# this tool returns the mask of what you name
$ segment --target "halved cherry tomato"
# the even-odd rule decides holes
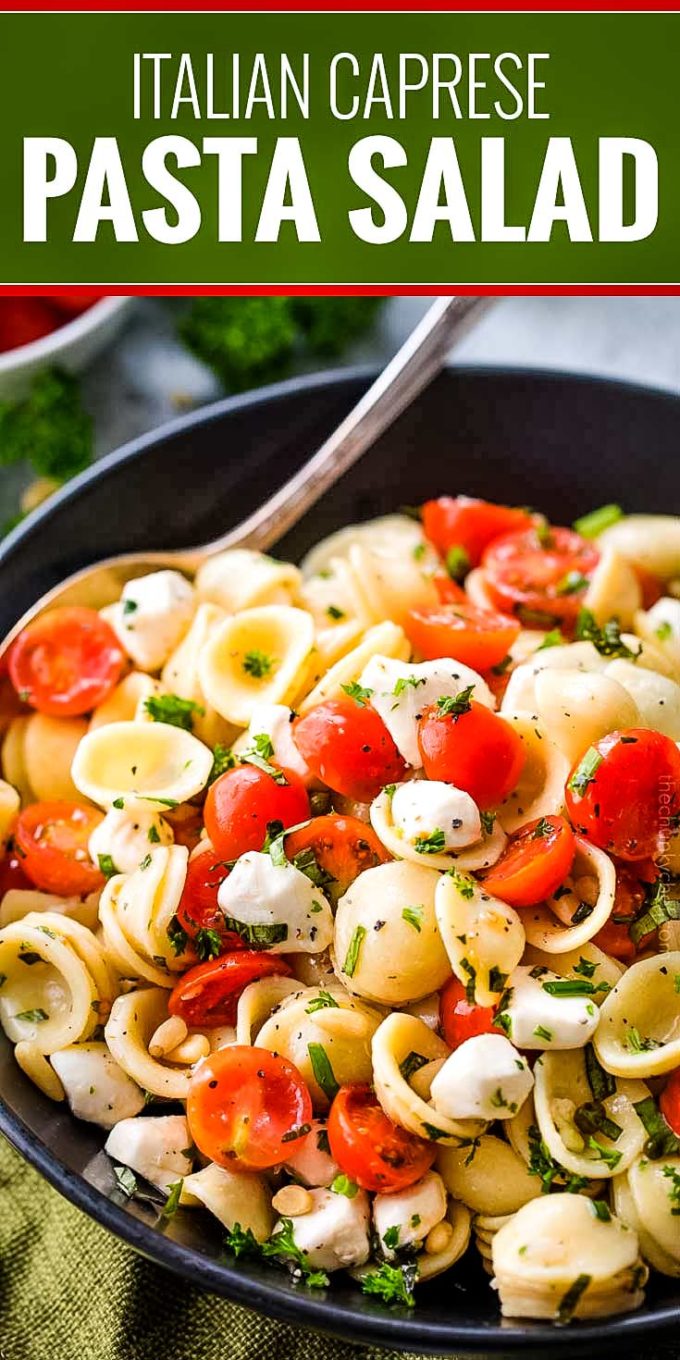
[[[490,542],[502,535],[528,528],[533,524],[534,520],[525,510],[498,505],[479,499],[462,496],[454,498],[445,496],[426,502],[422,509],[422,521],[425,534],[444,558],[451,548],[459,547],[464,550],[472,566],[478,565],[484,550]]]
[[[611,914],[607,922],[593,938],[593,943],[609,955],[623,962],[631,963],[646,949],[652,945],[656,937],[656,931],[649,933],[636,944],[631,938],[630,925],[637,916],[645,900],[647,888],[658,878],[658,870],[651,860],[633,865],[620,863],[616,867],[616,884],[615,899]]]
[[[549,627],[561,621],[574,622],[582,605],[590,578],[599,560],[599,552],[596,546],[568,528],[554,527],[545,533],[533,527],[498,539],[485,550],[482,563],[489,592],[498,608],[514,613],[530,626]]]
[[[63,896],[80,896],[99,890],[105,882],[103,875],[90,859],[88,849],[89,840],[95,828],[103,819],[103,814],[93,807],[65,801],[55,802],[40,802],[29,805],[19,815],[14,835],[24,872],[37,888]]]
[[[305,827],[291,833],[285,840],[285,850],[287,858],[292,861],[297,856],[311,851],[318,867],[334,881],[326,886],[336,899],[343,895],[352,882],[365,870],[388,861],[390,857],[371,827],[355,817],[329,814],[315,818]]]
[[[648,569],[633,563],[632,565],[638,580],[642,593],[642,609],[649,610],[664,594],[663,582]]]
[[[299,1149],[312,1118],[312,1101],[304,1079],[293,1064],[268,1050],[244,1045],[233,1045],[219,1049],[201,1062],[191,1078],[187,1103],[187,1117],[193,1142],[208,1159],[232,1170],[258,1170],[285,1161],[292,1142]]]
[[[266,838],[268,824],[278,822],[287,828],[308,819],[310,810],[307,792],[300,778],[291,772],[285,771],[285,783],[279,783],[273,775],[252,765],[244,764],[224,773],[210,786],[204,808],[204,819],[207,832],[218,858],[229,860],[236,859],[248,851],[261,850]]]
[[[567,810],[574,826],[595,845],[624,860],[638,860],[656,856],[663,848],[664,839],[668,838],[672,821],[680,812],[680,751],[670,738],[660,733],[644,729],[629,729],[608,734],[591,746],[571,772],[566,789]]]
[[[452,977],[445,985],[440,994],[440,1019],[444,1038],[451,1049],[455,1049],[470,1038],[491,1032],[503,1032],[494,1023],[495,1011],[494,1007],[484,1007],[467,1001],[465,987],[456,977]]]
[[[384,1193],[398,1192],[412,1185],[422,1177],[432,1164],[436,1155],[436,1146],[417,1137],[392,1122],[383,1110],[373,1090],[367,1085],[342,1086],[332,1102],[327,1129],[332,1156],[348,1177],[365,1190]]]
[[[57,608],[40,617],[23,629],[12,647],[9,659],[10,679],[21,699],[45,714],[67,717],[86,713],[103,703],[118,682],[124,662],[123,651],[111,627],[94,609],[73,606]]]
[[[235,1023],[237,1003],[242,992],[250,983],[264,977],[278,975],[291,977],[292,969],[281,957],[255,950],[243,950],[222,955],[191,968],[182,976],[170,994],[168,1008],[169,1014],[180,1016],[190,1026],[215,1026]]]
[[[405,627],[410,640],[425,660],[434,660],[443,657],[451,657],[478,671],[489,669],[504,659],[520,631],[520,624],[516,619],[468,604],[455,604],[436,608],[413,609],[408,612]]]
[[[441,604],[467,604],[468,598],[464,588],[455,581],[447,574],[438,571],[431,578]]]
[[[680,1068],[676,1068],[671,1072],[667,1082],[659,1098],[659,1107],[664,1118],[676,1136],[680,1137]]]
[[[312,773],[334,791],[360,802],[370,803],[384,785],[401,781],[406,769],[405,763],[381,718],[369,705],[363,706],[349,698],[323,702],[295,721],[294,740]]]
[[[418,729],[418,744],[427,778],[453,784],[468,793],[483,811],[499,805],[517,785],[525,760],[523,744],[510,724],[477,701],[471,700],[467,712],[446,714],[435,704],[427,707],[421,717]]]
[[[569,874],[575,854],[575,835],[564,817],[553,815],[529,822],[514,835],[496,864],[480,875],[488,892],[516,907],[531,906],[551,896]]]
[[[241,950],[245,947],[240,936],[226,928],[224,915],[218,905],[218,890],[229,872],[228,863],[218,859],[212,846],[208,845],[205,850],[189,859],[183,891],[176,912],[177,919],[187,935],[193,940],[200,930],[216,931],[220,938],[221,952]]]

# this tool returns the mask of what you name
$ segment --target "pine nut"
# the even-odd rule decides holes
[[[432,1228],[425,1239],[425,1252],[429,1255],[437,1255],[445,1251],[449,1244],[453,1235],[453,1226],[447,1220],[443,1220]]]
[[[210,1051],[210,1042],[206,1035],[199,1032],[188,1036],[169,1052],[165,1055],[168,1061],[186,1065],[192,1065],[208,1055]]]
[[[62,1084],[57,1074],[35,1043],[28,1041],[19,1041],[15,1048],[14,1055],[18,1064],[27,1077],[51,1100],[58,1102],[65,1100],[65,1092]]]
[[[282,1187],[273,1197],[272,1206],[281,1216],[292,1217],[302,1216],[310,1212],[313,1207],[313,1197],[307,1189],[301,1186],[292,1184]]]
[[[184,1020],[178,1016],[171,1016],[156,1029],[149,1043],[149,1052],[152,1057],[159,1058],[167,1056],[185,1040],[188,1034],[188,1028]]]

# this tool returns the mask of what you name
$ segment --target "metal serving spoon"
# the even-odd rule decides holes
[[[490,299],[477,297],[438,298],[365,394],[313,456],[294,476],[247,518],[213,542],[193,549],[122,554],[96,563],[73,574],[46,593],[24,614],[0,645],[0,659],[21,629],[30,621],[53,607],[76,604],[100,608],[118,599],[126,581],[150,572],[170,568],[193,575],[204,561],[224,550],[242,546],[266,551],[304,516],[307,512],[373,444],[443,367],[454,340],[462,337],[489,304]]]

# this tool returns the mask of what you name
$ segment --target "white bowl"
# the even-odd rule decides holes
[[[98,301],[77,316],[41,338],[0,354],[0,398],[21,398],[27,391],[36,372],[56,365],[72,372],[79,372],[112,340],[121,328],[135,300],[130,297],[112,296]]]

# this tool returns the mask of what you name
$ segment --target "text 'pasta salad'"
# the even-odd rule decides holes
[[[167,569],[128,581],[120,599],[101,609],[58,607],[30,622],[12,646],[0,700],[3,735],[0,795],[0,1021],[21,1067],[45,1095],[105,1130],[116,1195],[150,1197],[162,1219],[207,1210],[224,1227],[229,1258],[266,1257],[306,1287],[324,1290],[339,1269],[383,1303],[412,1307],[417,1286],[456,1265],[473,1239],[504,1315],[565,1321],[625,1312],[641,1305],[649,1270],[680,1277],[680,519],[628,515],[609,505],[562,529],[535,513],[462,497],[441,497],[411,516],[395,515],[339,531],[310,552],[301,569],[250,550],[227,551],[204,563],[193,582]]]

